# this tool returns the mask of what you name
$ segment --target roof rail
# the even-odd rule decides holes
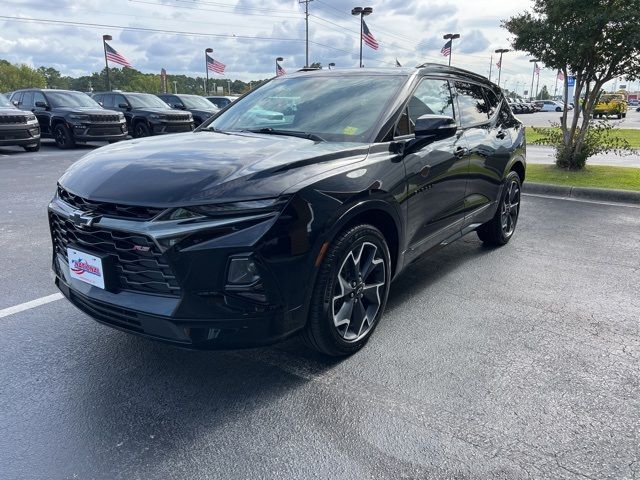
[[[321,70],[323,68],[319,67],[304,67],[296,71],[300,72],[311,71]]]

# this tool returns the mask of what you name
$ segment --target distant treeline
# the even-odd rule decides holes
[[[86,92],[107,90],[106,69],[88,75],[77,77],[65,76],[54,68],[42,66],[36,69],[30,67],[26,65],[16,65],[0,58],[0,93],[31,87],[68,89]],[[162,93],[161,79],[160,74],[143,73],[137,70],[128,68],[109,68],[112,89],[153,93]],[[179,93],[204,94],[204,77],[191,77],[184,75],[169,75],[167,77],[167,89],[173,93],[175,87]],[[238,80],[232,80],[218,77],[214,78],[209,78],[209,93],[213,95],[215,86],[224,88],[224,95],[228,94],[229,85],[232,94],[241,94],[249,90],[251,84]],[[251,81],[253,88],[264,80]]]

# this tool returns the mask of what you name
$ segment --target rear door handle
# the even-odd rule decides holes
[[[466,148],[462,147],[458,147],[454,152],[454,155],[459,158],[463,158],[464,156],[468,154],[469,150]]]

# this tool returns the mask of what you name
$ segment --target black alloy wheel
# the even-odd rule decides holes
[[[137,123],[136,124],[134,128],[133,135],[134,138],[140,138],[147,137],[151,135],[151,132],[149,127],[145,122],[141,121]]]
[[[56,144],[58,148],[63,149],[68,149],[74,147],[75,143],[72,137],[71,133],[66,125],[60,123],[55,126],[53,135]]]
[[[521,192],[521,184],[520,179],[517,173],[512,171],[507,176],[496,214],[492,220],[480,226],[477,230],[478,237],[487,245],[498,246],[504,245],[509,242],[515,231],[520,210]]]

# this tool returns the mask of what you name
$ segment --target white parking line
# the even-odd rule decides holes
[[[0,318],[1,318],[21,312],[27,310],[52,302],[63,298],[63,294],[59,293],[53,294],[20,304],[0,310]]]

